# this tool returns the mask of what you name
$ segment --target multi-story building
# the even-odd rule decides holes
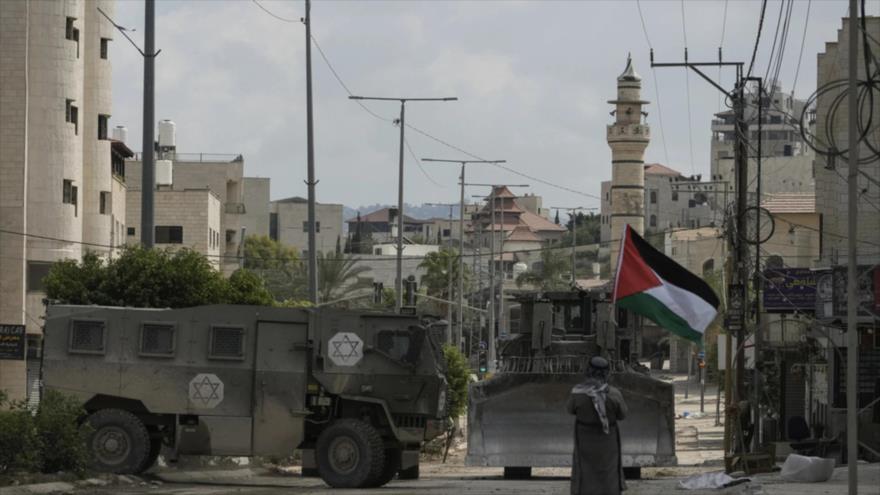
[[[360,221],[360,228],[363,233],[369,233],[375,243],[382,243],[395,241],[397,237],[397,208],[385,207],[367,214],[346,220],[348,227],[348,232],[355,232],[358,228],[358,224]],[[424,235],[424,226],[432,222],[425,220],[417,219],[404,214],[403,221],[404,237],[409,236]]]
[[[663,238],[659,235],[672,229],[705,227],[720,223],[719,213],[711,207],[710,198],[717,194],[724,194],[712,190],[709,186],[701,182],[701,176],[685,176],[677,171],[658,163],[644,164],[644,200],[643,205],[645,221],[645,235],[648,240],[662,246]],[[605,181],[601,183],[602,197],[600,211],[600,242],[606,246],[619,239],[611,239],[612,204],[611,199],[611,181]]]
[[[104,254],[111,252],[126,224],[124,170],[121,175],[113,166],[112,153],[125,153],[124,147],[111,143],[108,128],[111,115],[111,70],[109,51],[115,28],[98,12],[98,7],[111,16],[115,7],[113,0],[69,0],[62,2],[0,1],[0,178],[0,312],[0,325],[24,326],[28,342],[36,345],[42,332],[41,317],[44,313],[42,279],[53,262],[68,258],[79,259],[85,248]],[[14,399],[23,399],[35,389],[37,368],[22,355],[11,359],[0,359],[0,388]],[[39,346],[31,345],[28,352],[33,357]]]
[[[257,195],[251,205],[260,211],[248,210],[245,195],[244,158],[240,155],[227,155],[196,153],[177,153],[176,148],[175,124],[166,120],[159,122],[159,151],[156,162],[156,186],[159,191],[179,191],[193,189],[210,189],[219,200],[221,205],[219,246],[220,269],[227,275],[239,267],[240,247],[243,233],[248,236],[247,225],[258,224],[269,219],[268,202],[261,201],[267,197],[259,185],[253,188]],[[129,192],[142,190],[141,177],[142,165],[139,154],[136,159],[126,162]],[[139,224],[131,223],[127,231],[129,243],[136,243],[140,240]],[[179,199],[185,196],[175,195]]]
[[[233,259],[221,259],[223,243],[221,225],[222,209],[219,197],[210,188],[190,189],[181,189],[161,188],[154,192],[154,219],[155,233],[154,242],[156,247],[173,250],[184,248],[191,249],[204,255],[216,269],[220,269],[222,262],[229,264],[238,262],[235,258],[238,253],[228,253]],[[126,214],[133,225],[140,225],[141,215],[142,190],[130,190],[127,196]],[[135,227],[128,227],[128,242],[133,245],[139,242]]]
[[[809,127],[813,122],[813,113],[808,111],[804,116],[805,102],[783,92],[778,84],[766,90],[763,99],[761,130],[761,188],[763,193],[812,192],[814,185],[812,165],[814,153],[804,140],[800,127],[801,117]],[[732,202],[735,188],[734,161],[735,131],[735,115],[732,109],[717,113],[712,123],[711,160],[711,176],[714,191],[727,191]],[[749,127],[749,172],[750,196],[754,202],[754,179],[757,170],[758,116],[758,99],[757,90],[747,97],[747,103],[744,114]],[[724,196],[712,194],[713,205],[721,205]]]
[[[300,197],[292,197],[270,202],[269,224],[269,237],[285,245],[297,248],[301,252],[305,254],[308,250],[308,235],[309,231],[308,214],[308,200]],[[316,203],[315,208],[316,242],[316,249],[320,252],[329,252],[335,250],[337,243],[343,247],[345,240],[343,229],[343,205],[337,204]]]

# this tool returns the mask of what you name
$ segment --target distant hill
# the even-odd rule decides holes
[[[408,216],[419,219],[426,219],[438,217],[446,219],[449,215],[449,207],[443,206],[411,205],[405,202],[404,213]],[[359,211],[362,216],[382,208],[391,207],[396,207],[396,205],[376,204],[371,205],[361,206],[356,208],[343,206],[343,217],[345,221],[356,217]],[[458,218],[458,206],[453,206],[453,218]]]

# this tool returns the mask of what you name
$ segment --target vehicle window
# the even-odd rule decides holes
[[[210,353],[209,357],[216,359],[244,359],[244,328],[240,327],[235,327],[213,326],[211,332]]]
[[[70,330],[69,351],[72,353],[80,353],[103,354],[105,351],[105,322],[100,320],[72,320]]]
[[[140,354],[149,356],[170,357],[174,355],[175,347],[175,325],[172,323],[143,323],[141,330],[141,343]]]
[[[424,331],[417,328],[405,331],[399,330],[386,330],[380,331],[377,335],[377,349],[394,359],[407,363],[415,363],[418,359],[421,351],[421,347],[424,340]]]

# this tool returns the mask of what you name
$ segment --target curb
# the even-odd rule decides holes
[[[0,495],[22,495],[49,494],[72,491],[77,487],[74,483],[66,482],[50,482],[44,483],[14,486],[8,486],[0,488]]]

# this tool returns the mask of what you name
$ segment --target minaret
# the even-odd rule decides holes
[[[607,102],[615,106],[616,123],[607,126],[607,141],[612,150],[611,223],[611,235],[610,258],[612,276],[616,273],[620,240],[627,224],[631,225],[641,235],[644,231],[644,197],[645,191],[644,152],[650,140],[650,127],[642,121],[642,106],[650,102],[641,100],[641,78],[633,69],[631,57],[628,56],[626,68],[617,80],[617,99]]]

